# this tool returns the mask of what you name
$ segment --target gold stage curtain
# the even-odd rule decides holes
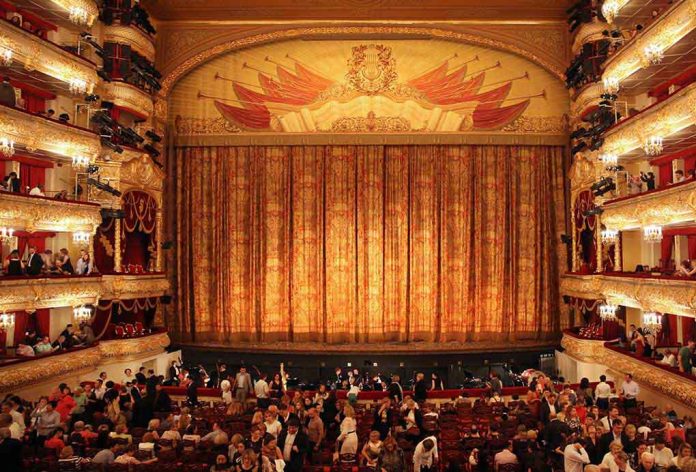
[[[558,238],[564,227],[563,147],[545,146],[386,146],[188,147],[176,149],[170,203],[175,205],[177,309],[167,317],[173,339],[185,342],[272,342],[277,341],[342,343],[423,341],[427,342],[546,339],[559,333]]]

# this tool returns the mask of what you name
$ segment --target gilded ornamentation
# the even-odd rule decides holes
[[[114,24],[104,27],[104,42],[107,42],[130,45],[135,50],[153,63],[155,60],[155,49],[152,38],[136,28]],[[186,35],[179,35],[185,37]]]
[[[112,102],[117,105],[131,109],[143,115],[148,119],[152,116],[154,109],[153,99],[149,94],[134,86],[124,82],[113,81],[102,85],[105,99]]]
[[[696,183],[690,183],[676,187],[667,188],[657,192],[644,195],[638,195],[629,199],[603,205],[602,222],[609,228],[619,230],[633,229],[652,224],[663,226],[679,223],[689,222],[696,220]]]
[[[120,187],[120,165],[119,160],[110,158],[109,160],[100,160],[96,162],[99,168],[96,178],[118,190]],[[119,200],[118,198],[109,193],[90,185],[88,188],[88,196],[90,201],[97,202],[106,205],[112,205]],[[118,154],[114,152],[113,156],[118,156]],[[127,154],[125,150],[123,154]]]
[[[574,160],[569,172],[569,176],[571,183],[571,205],[574,205],[575,198],[579,193],[588,188],[597,180],[603,169],[600,164],[597,158],[597,152],[587,152],[578,153],[574,156]]]
[[[81,9],[87,13],[87,25],[91,26],[99,15],[99,11],[96,4],[94,0],[51,0],[51,2],[66,10],[66,13],[70,11],[71,8],[77,8]]]
[[[147,354],[163,351],[171,342],[167,333],[159,333],[144,337],[131,339],[121,340],[101,341],[98,346],[102,360],[106,360],[112,358],[135,356],[141,357]]]
[[[21,63],[28,70],[35,70],[66,83],[66,84],[73,78],[84,80],[87,85],[87,90],[91,91],[99,80],[96,71],[96,66],[88,61],[76,56],[49,42],[43,40],[37,36],[14,26],[4,21],[0,26],[0,33],[16,46],[13,50],[13,60]]]
[[[576,31],[572,47],[573,54],[578,54],[583,46],[585,44],[598,41],[604,39],[603,31],[607,30],[607,24],[600,21],[596,16],[591,23],[583,23]]]
[[[168,117],[168,105],[167,100],[161,97],[157,97],[154,106],[154,115],[156,119],[162,122],[166,122]]]
[[[567,117],[521,116],[515,120],[502,128],[500,131],[518,133],[552,133],[557,134],[566,132],[568,124],[567,121]]]
[[[98,156],[101,150],[101,143],[98,135],[88,130],[64,125],[56,121],[47,119],[7,107],[0,107],[0,133],[10,137],[17,143],[25,145],[27,149],[34,150],[38,149],[62,156],[69,157],[78,154],[93,157]]]
[[[164,179],[164,174],[152,161],[148,155],[142,154],[140,157],[124,163],[121,168],[121,176],[120,180],[122,193],[125,193],[130,190],[137,189],[141,189],[149,193],[153,193],[157,201],[158,208],[162,208],[162,194]]]
[[[102,282],[100,277],[90,277],[86,278],[64,279],[37,279],[15,280],[0,280],[0,311],[27,310],[73,306],[96,303],[102,292]]]
[[[101,298],[122,300],[126,299],[156,297],[164,295],[169,290],[169,282],[164,274],[143,275],[123,275],[106,275],[102,277],[102,289]]]
[[[425,28],[399,25],[397,26],[323,26],[287,29],[254,35],[224,42],[177,63],[176,67],[163,78],[160,94],[167,97],[176,82],[193,68],[223,53],[268,42],[308,37],[328,37],[338,35],[409,35],[417,37],[434,38],[468,43],[508,51],[524,57],[540,65],[553,73],[559,79],[563,79],[563,72],[559,67],[511,42],[505,42],[494,39],[472,34],[436,28]]]
[[[96,233],[96,227],[101,223],[100,206],[45,199],[30,198],[10,193],[0,193],[0,226],[7,226],[32,232],[37,231],[47,231],[66,232],[85,231],[91,234]]]
[[[658,46],[662,51],[666,51],[672,46],[696,28],[696,15],[694,11],[694,1],[690,0],[677,5],[661,16],[627,44],[620,49],[607,61],[603,74],[603,78],[614,78],[622,81],[640,69],[646,67],[643,51],[647,45]]]
[[[636,359],[628,355],[607,348],[604,341],[596,341],[577,338],[566,333],[561,340],[561,345],[567,354],[581,361],[605,365],[608,370],[616,371],[622,374],[631,373],[635,381],[648,387],[655,389],[669,397],[673,398],[692,408],[696,408],[696,397],[693,393],[696,389],[696,382]]]
[[[412,131],[411,125],[409,121],[402,117],[375,117],[374,112],[369,112],[367,117],[346,117],[336,120],[331,127],[331,132],[343,133],[350,132],[401,132]]]
[[[696,84],[692,84],[675,93],[667,99],[641,114],[639,119],[628,119],[614,127],[606,134],[605,141],[602,147],[602,152],[610,152],[619,155],[624,154],[641,147],[645,139],[651,135],[658,135],[666,137],[696,122]]]
[[[350,87],[358,91],[371,95],[387,92],[393,89],[398,76],[396,69],[396,62],[392,55],[392,51],[390,47],[372,44],[368,45],[363,45],[352,47],[352,55],[348,62],[349,71],[346,75],[346,79]]]
[[[606,299],[615,304],[651,311],[696,317],[696,283],[686,280],[682,281],[668,280],[656,278],[635,278],[618,276],[598,275],[566,275],[561,278],[561,294],[588,299]]]
[[[591,107],[598,105],[601,99],[601,96],[604,92],[602,82],[594,82],[586,85],[577,91],[571,102],[571,114],[574,120],[579,120],[582,114]]]
[[[204,119],[200,118],[185,118],[178,115],[175,119],[175,125],[177,133],[181,135],[198,135],[217,134],[238,133],[242,131],[241,129],[222,117]]]

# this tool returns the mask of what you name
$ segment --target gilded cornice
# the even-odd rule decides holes
[[[302,38],[330,38],[351,36],[363,38],[373,36],[403,38],[432,38],[472,44],[511,52],[540,65],[561,80],[567,59],[566,34],[556,25],[541,25],[536,29],[529,25],[514,27],[507,25],[494,26],[460,27],[449,25],[438,27],[427,25],[422,26],[390,25],[337,26],[331,23],[321,26],[291,27],[275,25],[215,25],[209,26],[193,25],[189,28],[183,27],[167,27],[165,23],[160,31],[157,62],[164,75],[160,96],[166,98],[177,81],[195,67],[223,53],[271,42]]]
[[[677,92],[665,100],[653,106],[634,117],[625,120],[607,132],[601,151],[605,153],[611,153],[621,155],[640,148],[649,136],[656,135],[665,138],[676,132],[696,123],[696,82]]]
[[[575,93],[576,94],[572,98],[570,111],[574,121],[578,121],[583,114],[591,107],[598,106],[601,99],[601,95],[604,93],[602,82],[594,82],[586,85]]]
[[[612,370],[617,371],[623,374],[630,373],[636,382],[659,391],[659,392],[677,400],[692,408],[696,408],[696,382],[668,371],[641,361],[629,355],[609,349],[604,345],[604,341],[584,340],[565,334],[560,343],[567,354],[581,361],[586,362],[601,364]]]
[[[155,62],[155,47],[152,38],[135,27],[123,26],[116,24],[104,26],[104,42],[108,42],[127,45],[152,62]]]
[[[597,157],[597,152],[584,151],[575,154],[569,173],[571,196],[571,204],[572,206],[577,195],[584,190],[589,188],[592,184],[596,182],[602,174],[603,168]]]
[[[117,358],[137,356],[141,357],[150,353],[160,352],[170,345],[171,342],[167,333],[165,332],[144,337],[121,340],[117,340],[101,341],[98,346],[102,360]]]
[[[613,276],[596,274],[598,275],[565,275],[561,277],[561,294],[586,299],[602,299],[607,300],[614,304],[662,313],[669,313],[684,316],[696,317],[696,282],[684,280]]]
[[[84,231],[94,234],[98,225],[101,224],[100,206],[75,203],[69,203],[62,201],[27,197],[15,194],[2,192],[0,196],[0,226],[9,226],[16,230],[23,230],[31,232],[40,231],[69,232]]]
[[[130,339],[103,341],[99,342],[96,346],[72,352],[55,355],[45,359],[40,357],[23,362],[0,367],[0,394],[26,387],[36,383],[41,383],[86,371],[94,370],[103,363],[144,357],[159,354],[171,343],[167,333],[158,333],[148,336]]]
[[[120,179],[121,189],[124,193],[130,190],[142,190],[152,195],[156,200],[160,210],[162,207],[162,194],[165,175],[163,171],[153,163],[152,159],[147,154],[141,154],[140,156],[123,163],[121,167],[121,175]]]
[[[139,88],[127,83],[118,81],[113,81],[109,83],[105,83],[101,86],[104,99],[112,102],[118,106],[128,108],[145,116],[147,121],[152,115],[154,110],[154,105],[152,97],[147,93]]]
[[[97,6],[95,1],[91,0],[49,0],[54,4],[62,8],[68,13],[72,7],[80,8],[88,14],[87,23],[88,26],[92,26],[95,20],[99,14],[99,10]]]
[[[583,23],[576,31],[572,46],[572,53],[577,56],[584,44],[597,41],[604,39],[603,31],[608,30],[608,24],[601,22],[595,17],[593,21],[589,23]]]
[[[637,71],[650,65],[644,57],[644,49],[648,46],[657,46],[664,52],[696,28],[696,0],[686,0],[675,5],[632,39],[606,62],[602,79],[613,78],[622,81]]]
[[[122,300],[127,299],[158,297],[164,295],[169,289],[169,282],[165,274],[142,275],[131,275],[123,274],[121,275],[105,275],[102,277],[101,298]]]
[[[96,303],[103,290],[101,277],[76,277],[74,278],[34,278],[6,280],[0,279],[0,311],[33,310],[49,308],[65,307]]]
[[[696,220],[696,181],[675,187],[667,188],[651,194],[640,195],[613,203],[603,205],[602,223],[608,228],[619,230],[633,229],[650,225],[668,226],[672,224],[688,222]]]
[[[54,78],[67,84],[73,78],[84,80],[87,85],[87,90],[91,91],[98,82],[97,69],[96,65],[34,35],[7,22],[0,22],[0,40],[8,46],[13,52],[13,60],[21,63],[27,71],[37,71]]]
[[[40,150],[66,157],[71,157],[77,155],[87,156],[93,158],[97,157],[101,150],[100,138],[97,134],[85,129],[63,125],[56,121],[48,119],[4,106],[0,106],[0,136],[11,138],[17,144],[23,145],[28,151]]]

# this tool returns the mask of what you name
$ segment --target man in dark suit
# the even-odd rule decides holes
[[[277,419],[280,423],[283,428],[286,428],[288,423],[294,419],[296,419],[299,423],[299,419],[298,415],[291,411],[291,407],[285,404],[280,404],[278,407],[278,417]]]
[[[414,393],[413,397],[416,401],[420,403],[425,401],[427,397],[427,384],[424,378],[424,374],[420,372],[416,374],[416,381],[414,387]]]
[[[612,430],[602,435],[599,442],[600,455],[603,456],[610,451],[610,446],[612,442],[617,441],[621,442],[625,451],[630,445],[630,441],[627,435],[623,432],[624,426],[622,420],[617,418],[612,421]]]
[[[556,399],[556,395],[546,392],[545,397],[541,402],[540,413],[540,419],[544,424],[548,424],[551,418],[556,416],[557,411],[555,405]]]
[[[40,275],[44,265],[44,261],[40,254],[37,253],[36,246],[30,246],[29,251],[29,258],[27,268],[27,274],[34,276]]]
[[[286,464],[284,471],[288,472],[301,472],[304,462],[304,458],[309,446],[309,440],[306,434],[300,430],[300,424],[299,420],[295,418],[290,418],[287,423],[287,427],[283,429],[278,438],[278,446],[283,455],[283,459]]]

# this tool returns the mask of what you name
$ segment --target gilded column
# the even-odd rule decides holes
[[[601,237],[601,220],[600,215],[596,215],[595,232],[596,245],[597,249],[596,252],[597,266],[595,272],[599,273],[603,272],[602,261],[603,263],[603,247]]]
[[[614,263],[616,271],[621,272],[622,270],[622,255],[621,236],[621,232],[618,232],[616,241],[615,246],[615,259]]]
[[[162,244],[163,232],[163,225],[162,210],[158,208],[156,216],[156,231],[155,238],[156,240],[154,245],[156,253],[156,259],[155,270],[159,272],[163,271],[163,256]]]
[[[573,272],[578,272],[577,243],[578,245],[577,237],[577,233],[576,235],[577,230],[576,226],[575,219],[573,212],[571,210],[571,234],[572,238],[571,257],[571,268]]]
[[[121,265],[122,267],[121,258],[121,220],[117,218],[114,223],[114,272],[121,272]]]

